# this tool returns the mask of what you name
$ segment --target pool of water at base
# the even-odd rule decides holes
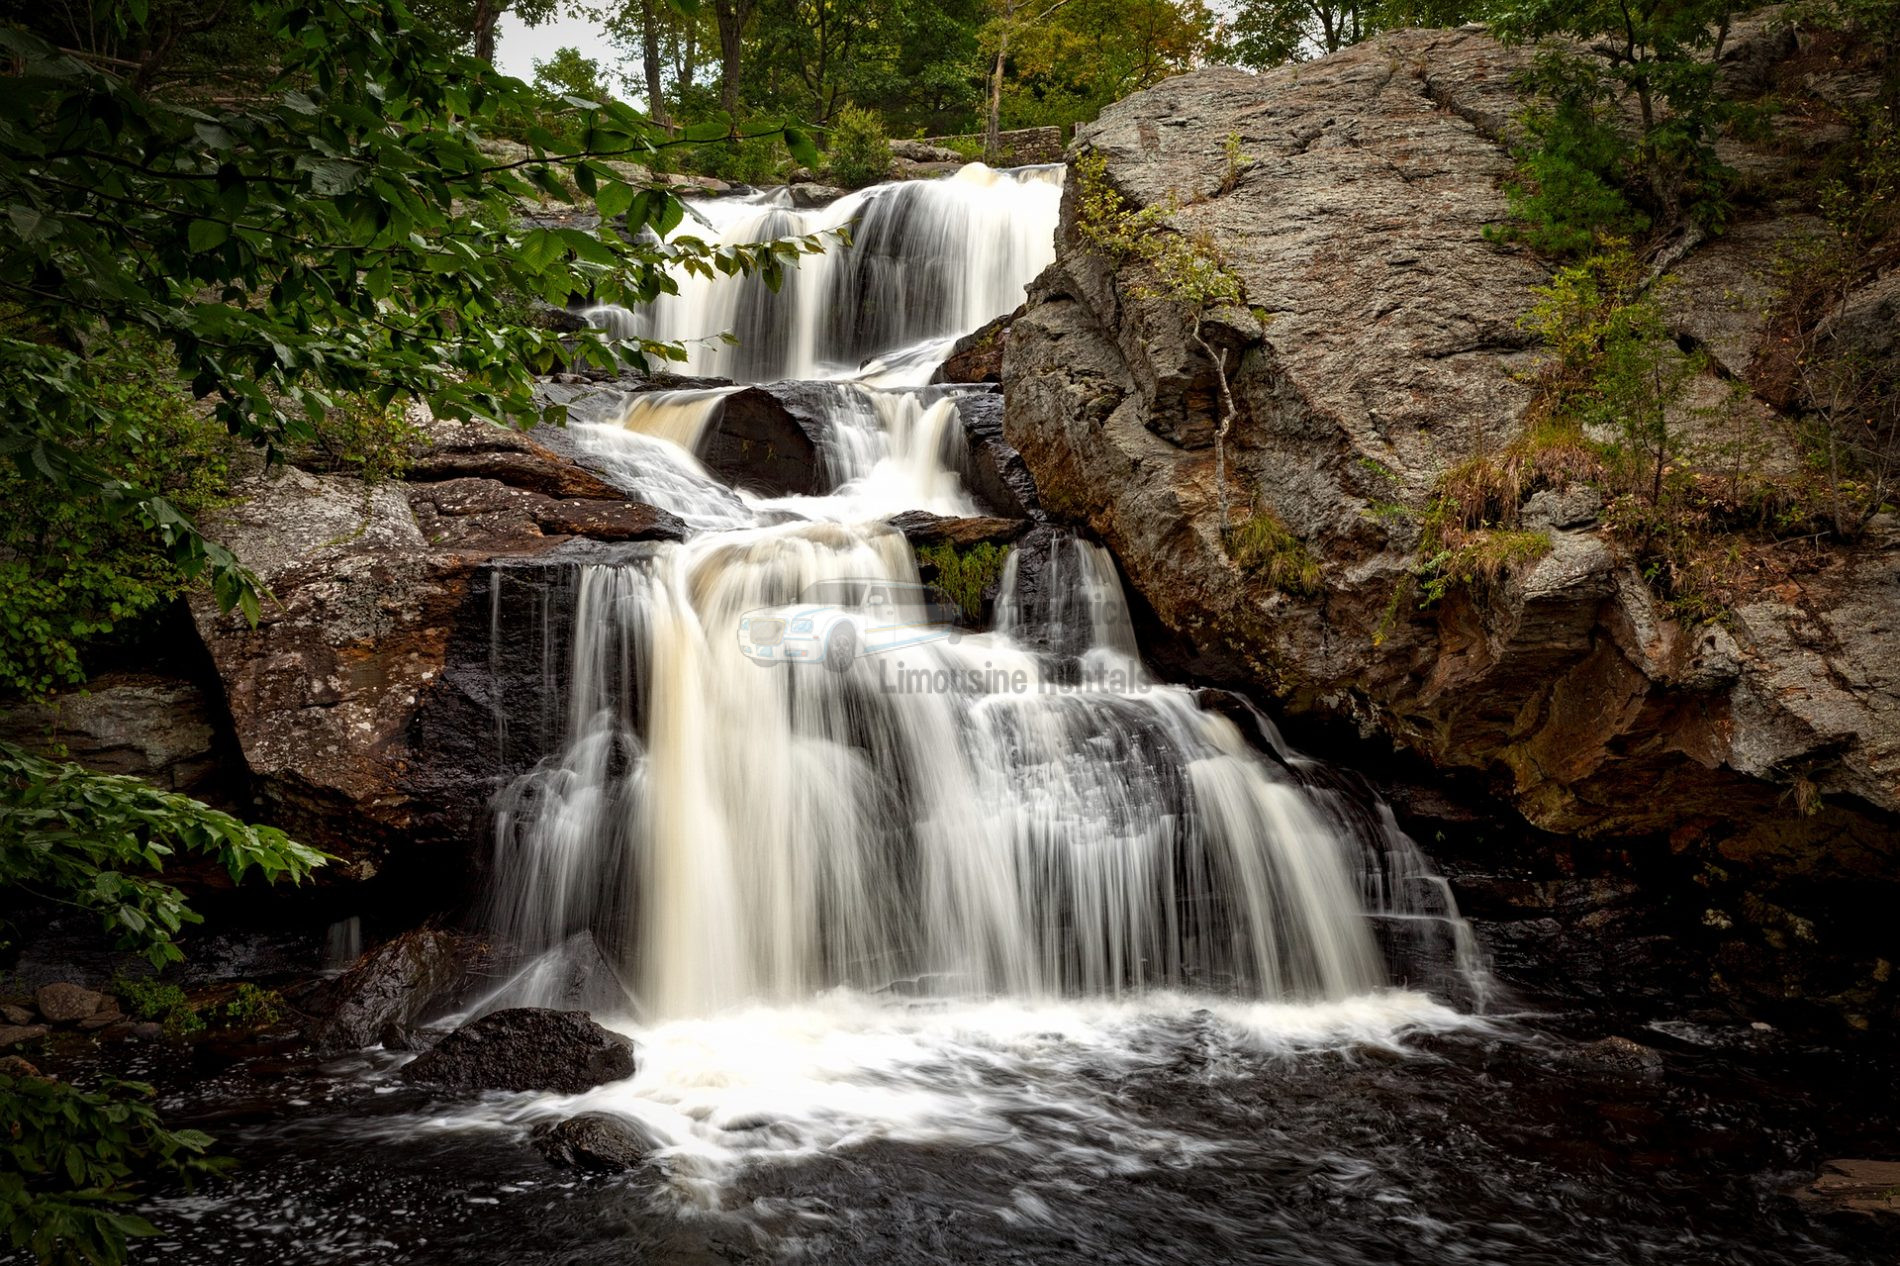
[[[1895,1142],[1892,1085],[1833,1058],[1776,1046],[1767,1056],[1746,1026],[1653,1025],[1639,1034],[1665,1054],[1661,1074],[1623,1066],[1539,1016],[1474,1021],[1404,994],[1324,1015],[1171,998],[1155,1005],[948,1008],[843,1000],[641,1032],[641,1077],[579,1097],[500,1095],[449,1102],[399,1079],[400,1054],[258,1056],[164,1094],[168,1114],[212,1132],[239,1163],[229,1179],[144,1202],[161,1235],[136,1247],[137,1262],[521,1265],[774,1262],[1439,1263],[1894,1263],[1900,1252],[1893,1223],[1820,1211],[1787,1195],[1839,1147]],[[603,1177],[551,1167],[530,1144],[532,1125],[583,1110],[621,1111],[674,1141],[637,1172]],[[168,1081],[163,1060],[137,1073]]]

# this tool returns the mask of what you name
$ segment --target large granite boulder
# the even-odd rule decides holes
[[[540,755],[519,743],[512,759],[498,750],[499,717],[539,715],[550,617],[547,605],[503,601],[497,592],[512,567],[527,579],[510,590],[519,599],[560,586],[548,577],[564,559],[596,557],[602,548],[637,549],[683,537],[684,526],[671,514],[640,503],[534,440],[490,424],[431,424],[429,442],[404,479],[375,484],[283,466],[258,470],[237,482],[238,503],[210,523],[211,532],[252,568],[270,593],[255,628],[195,590],[191,610],[224,694],[241,759],[261,815],[345,861],[324,871],[322,882],[346,882],[376,875],[400,840],[405,864],[449,905],[460,895],[442,881],[440,862],[465,875],[468,850],[481,839],[486,802],[505,776]]]
[[[1642,842],[1663,856],[1708,953],[1731,964],[1717,986],[1758,1000],[1807,998],[1859,1025],[1900,1022],[1886,938],[1860,912],[1881,908],[1863,885],[1900,897],[1900,551],[1883,532],[1758,588],[1719,625],[1679,621],[1603,523],[1588,488],[1555,489],[1524,512],[1550,549],[1492,584],[1421,609],[1414,590],[1422,514],[1444,473],[1476,453],[1496,452],[1522,429],[1541,352],[1523,322],[1546,271],[1530,254],[1486,240],[1485,226],[1504,220],[1516,77],[1531,55],[1468,29],[1392,32],[1333,56],[1259,75],[1217,67],[1177,78],[1111,106],[1078,133],[1070,153],[1099,155],[1111,185],[1136,207],[1165,207],[1181,232],[1209,235],[1245,289],[1245,305],[1215,313],[1203,333],[1226,357],[1240,414],[1226,452],[1236,519],[1270,514],[1319,562],[1321,582],[1312,593],[1286,592],[1242,569],[1222,541],[1215,476],[1216,367],[1193,341],[1183,309],[1158,298],[1142,263],[1108,261],[1081,238],[1071,180],[1054,264],[1036,281],[1004,347],[1005,440],[1020,453],[1051,517],[1085,527],[1113,550],[1154,629],[1153,654],[1174,670],[1247,688],[1330,734],[1343,730],[1441,773],[1461,771],[1514,808],[1535,836]],[[1712,354],[1698,403],[1769,367],[1763,310],[1780,244],[1801,228],[1767,216],[1677,257],[1666,302],[1678,341]],[[1798,462],[1794,431],[1763,380],[1747,402],[1771,464]],[[1840,338],[1878,349],[1889,304],[1876,286],[1849,307]],[[1789,919],[1826,940],[1827,973],[1784,970],[1807,950]],[[1250,161],[1231,166],[1227,136]]]

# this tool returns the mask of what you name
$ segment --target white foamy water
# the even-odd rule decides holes
[[[1163,991],[1123,1000],[1091,999],[1029,1003],[1008,998],[918,1005],[837,989],[796,1004],[745,1007],[651,1025],[611,1022],[638,1042],[642,1065],[635,1077],[573,1096],[510,1096],[388,1125],[390,1130],[519,1130],[584,1112],[604,1112],[635,1122],[661,1145],[656,1155],[679,1197],[702,1208],[729,1208],[728,1184],[747,1165],[796,1163],[877,1142],[1008,1150],[1077,1177],[1219,1162],[1236,1141],[1179,1125],[1164,1125],[1117,1102],[1116,1084],[1166,1065],[1181,1050],[1181,1033],[1226,1052],[1238,1078],[1247,1059],[1341,1049],[1403,1050],[1398,1034],[1468,1029],[1481,1023],[1416,992],[1390,991],[1316,1004],[1250,1002]]]
[[[799,260],[776,294],[756,279],[677,275],[679,292],[640,312],[601,307],[589,313],[596,324],[614,334],[683,343],[689,355],[680,372],[731,378],[741,382],[858,377],[879,386],[921,385],[947,353],[949,342],[1022,302],[1024,286],[1054,259],[1053,230],[1059,211],[1063,168],[1037,167],[998,171],[974,162],[949,179],[881,184],[813,210],[794,209],[781,191],[751,197],[693,201],[693,213],[673,233],[721,246],[850,229],[852,246]]]
[[[577,566],[564,579],[573,635],[541,675],[566,682],[562,747],[499,797],[489,924],[520,966],[482,1005],[586,1005],[639,1041],[641,1073],[583,1096],[496,1099],[431,1122],[449,1128],[512,1128],[589,1109],[635,1117],[654,1134],[681,1192],[710,1206],[746,1166],[806,1158],[876,1140],[1038,1150],[1083,1167],[1202,1163],[1219,1149],[1193,1133],[1136,1124],[1094,1085],[1153,1059],[1183,1027],[1206,1027],[1234,1055],[1399,1043],[1402,1033],[1468,1024],[1443,998],[1471,995],[1482,974],[1447,889],[1383,810],[1283,744],[1264,718],[1148,673],[1115,562],[1099,545],[1040,531],[1007,558],[988,630],[856,658],[849,670],[752,662],[739,645],[745,613],[793,603],[819,582],[918,583],[913,550],[884,520],[905,509],[964,515],[981,511],[957,473],[967,455],[954,399],[885,382],[921,382],[952,338],[1013,307],[1049,253],[1060,184],[1049,173],[976,170],[955,181],[883,186],[806,216],[764,199],[702,208],[727,242],[858,220],[852,250],[810,262],[779,298],[727,279],[615,321],[665,339],[763,325],[735,351],[712,342],[693,368],[757,380],[786,373],[853,378],[805,390],[822,408],[823,495],[769,498],[728,487],[697,459],[735,387],[632,394],[572,425],[584,453],[625,488],[682,516],[694,535],[618,562]]]

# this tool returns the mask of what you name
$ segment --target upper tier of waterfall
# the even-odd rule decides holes
[[[974,162],[950,179],[878,185],[814,210],[796,210],[783,189],[745,197],[693,201],[692,214],[673,233],[716,244],[748,243],[848,229],[851,245],[801,260],[776,293],[756,278],[674,276],[679,290],[640,313],[617,307],[592,308],[590,317],[611,333],[681,343],[688,353],[682,372],[749,382],[865,376],[886,386],[921,381],[942,361],[952,340],[1022,303],[1024,288],[1052,259],[1064,168],[1053,166],[998,171]]]

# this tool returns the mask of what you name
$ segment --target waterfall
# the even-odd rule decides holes
[[[693,534],[624,559],[577,565],[567,575],[572,622],[562,748],[498,797],[490,920],[523,967],[486,1005],[575,1003],[661,1022],[806,1002],[833,989],[884,998],[1135,998],[1161,990],[1307,1004],[1344,1002],[1405,979],[1455,993],[1475,959],[1448,892],[1378,804],[1287,749],[1265,718],[1148,674],[1113,558],[1076,536],[1041,533],[1007,557],[991,627],[863,655],[845,671],[750,659],[739,634],[748,613],[795,604],[825,581],[908,589],[921,583],[910,545],[885,520],[908,509],[967,515],[981,510],[957,474],[967,456],[953,397],[858,372],[867,363],[917,367],[967,330],[1012,307],[1051,252],[1060,171],[992,172],[975,165],[957,179],[881,186],[807,214],[770,197],[702,203],[698,214],[727,242],[856,222],[853,246],[802,264],[777,296],[742,278],[692,283],[646,312],[601,314],[599,323],[696,342],[692,369],[747,379],[817,376],[825,493],[775,498],[729,487],[700,463],[706,439],[738,387],[634,393],[571,428],[588,460],[631,491],[682,516]]]
[[[748,382],[861,376],[875,358],[874,377],[886,383],[923,381],[947,352],[950,341],[1022,303],[1024,287],[1054,258],[1053,229],[1059,209],[1063,169],[1057,166],[997,171],[975,162],[950,179],[879,185],[815,210],[794,210],[780,193],[694,202],[695,214],[673,232],[720,246],[850,229],[852,245],[800,261],[775,294],[761,280],[677,275],[678,292],[639,314],[611,305],[589,310],[589,319],[609,333],[683,343],[689,356],[680,371]]]

